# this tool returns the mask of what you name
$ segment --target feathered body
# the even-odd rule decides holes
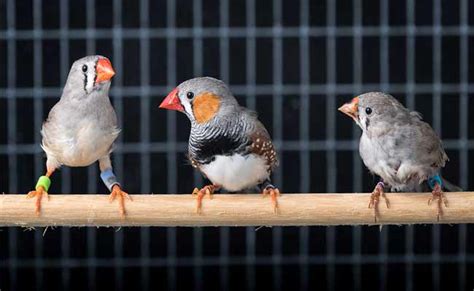
[[[240,106],[236,106],[233,111],[223,116],[216,115],[214,119],[203,125],[193,121],[189,141],[189,157],[193,165],[202,171],[208,179],[230,191],[235,192],[251,188],[268,180],[271,173],[278,163],[269,134],[257,118],[256,114]]]
[[[122,190],[113,172],[110,157],[114,141],[118,136],[120,131],[117,126],[117,117],[109,99],[108,93],[111,85],[111,79],[115,73],[109,60],[103,56],[95,55],[82,58],[73,63],[60,99],[50,111],[47,119],[43,124],[41,132],[42,136],[42,147],[47,156],[46,166],[48,171],[45,176],[40,177],[34,191],[30,191],[27,197],[37,197],[36,212],[40,214],[41,197],[47,194],[51,182],[49,177],[61,166],[79,167],[88,166],[99,160],[100,173],[105,185],[111,192],[110,197],[112,201],[116,196],[120,196],[120,214],[125,215],[123,199],[129,195]]]
[[[189,141],[188,155],[192,165],[203,173],[213,184],[232,192],[242,191],[260,185],[265,186],[278,163],[277,157],[269,135],[255,113],[239,105],[226,84],[219,80],[209,77],[193,78],[182,83],[170,93],[160,106],[163,108],[177,110],[185,113],[191,122],[191,129]]]
[[[88,56],[77,61],[73,64],[60,100],[50,111],[47,119],[44,123],[41,132],[43,138],[42,146],[48,157],[48,167],[57,168],[62,165],[74,167],[88,166],[101,158],[109,155],[114,141],[118,137],[120,130],[117,126],[117,119],[116,114],[111,104],[108,94],[110,86],[110,81],[94,84],[93,83],[96,78],[95,65],[100,56]],[[84,65],[88,66],[87,71],[83,72]]]
[[[357,116],[355,120],[362,130],[360,141],[359,152],[364,163],[371,172],[381,177],[385,184],[389,186],[392,191],[417,192],[429,190],[426,181],[439,173],[440,169],[444,167],[448,159],[440,139],[430,125],[423,121],[421,115],[404,107],[400,102],[390,95],[379,92],[370,92],[357,97]],[[445,186],[452,186],[448,181]]]
[[[117,126],[117,117],[108,97],[107,90],[94,92],[89,96],[79,96],[76,98],[65,90],[61,99],[52,109],[49,114],[48,118],[43,125],[41,132],[43,137],[42,146],[48,157],[48,161],[56,167],[63,165],[74,167],[88,166],[111,152],[113,143],[120,133],[120,129]]]

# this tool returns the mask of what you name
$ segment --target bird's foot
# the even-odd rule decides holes
[[[197,201],[196,213],[201,214],[202,212],[202,201],[205,196],[209,196],[209,200],[213,198],[213,193],[221,188],[217,185],[213,184],[211,185],[207,185],[200,189],[196,188],[195,187],[192,193],[193,196],[196,195]]]
[[[432,192],[432,196],[428,201],[428,205],[432,205],[430,204],[435,200],[437,200],[437,220],[438,222],[443,213],[442,209],[442,205],[443,203],[445,207],[448,207],[448,201],[442,190],[440,185],[436,184],[433,189]]]
[[[114,185],[111,192],[109,196],[109,201],[112,202],[117,198],[119,202],[119,211],[122,217],[123,218],[124,218],[126,214],[125,205],[125,199],[130,199],[128,200],[133,201],[131,197],[128,193],[123,191],[119,185]]]
[[[27,194],[26,198],[31,198],[36,197],[35,207],[35,211],[38,216],[40,215],[41,209],[41,201],[43,196],[47,196],[46,197],[49,201],[49,196],[47,192],[42,186],[38,186],[36,190],[31,191]]]
[[[278,198],[280,195],[280,190],[271,185],[268,185],[262,192],[262,193],[265,198],[268,194],[270,196],[273,206],[274,213],[277,214],[278,212]]]
[[[380,215],[378,205],[381,196],[385,201],[386,207],[389,208],[390,206],[389,201],[386,196],[385,193],[384,188],[384,184],[381,182],[379,182],[374,189],[370,197],[370,200],[368,206],[369,209],[373,208],[374,210],[374,222],[376,222]]]

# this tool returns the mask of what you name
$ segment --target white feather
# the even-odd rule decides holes
[[[253,187],[266,180],[269,176],[265,159],[259,156],[252,154],[245,156],[239,154],[235,154],[231,156],[224,156],[220,155],[215,157],[215,160],[210,163],[200,167],[201,170],[212,183],[219,185],[225,189],[232,192],[244,190]]]

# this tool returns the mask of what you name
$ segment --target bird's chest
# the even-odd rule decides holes
[[[391,148],[389,139],[370,137],[365,133],[361,136],[359,149],[362,160],[369,170],[383,178],[387,182],[397,178],[396,175],[400,162],[395,152],[396,148]]]
[[[225,189],[233,192],[248,189],[261,183],[269,177],[269,174],[267,170],[266,160],[262,157],[252,154],[246,155],[235,154],[227,156],[218,155],[209,163],[199,166],[200,169],[211,182],[219,185]]]
[[[82,122],[75,127],[71,129],[69,133],[62,139],[58,141],[64,144],[60,147],[59,159],[62,163],[68,166],[87,166],[91,164],[108,153],[116,136],[110,132],[100,128],[95,122]]]

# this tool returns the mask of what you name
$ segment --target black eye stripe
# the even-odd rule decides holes
[[[88,92],[87,91],[87,89],[88,77],[86,73],[82,74],[84,75],[84,91]]]
[[[84,76],[84,88],[83,88],[86,93],[87,93],[88,77],[87,73],[88,69],[88,67],[85,63],[82,67],[82,71]]]

